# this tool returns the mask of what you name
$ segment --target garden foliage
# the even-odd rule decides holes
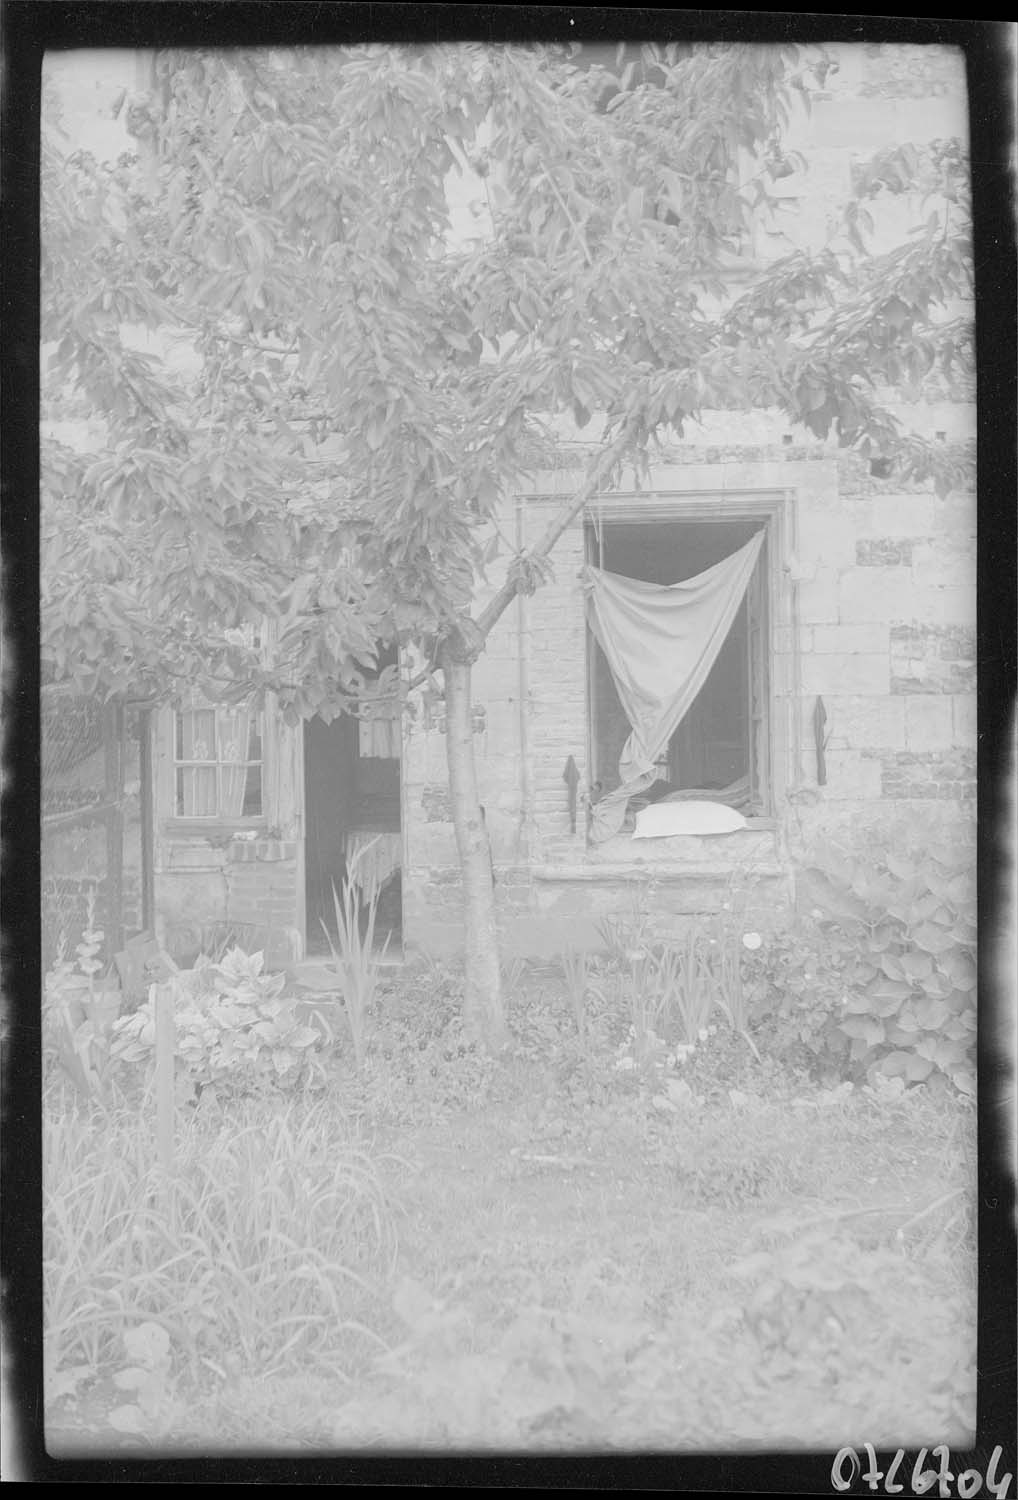
[[[296,1089],[310,1080],[322,1045],[322,1033],[300,1016],[297,997],[283,995],[286,975],[265,973],[263,954],[246,955],[235,946],[216,964],[201,956],[193,969],[173,975],[176,1050],[185,1089],[197,1094],[213,1085],[218,1095]],[[114,1028],[113,1057],[124,1062],[151,1061],[155,1051],[154,995],[136,1013],[117,1022]]]
[[[810,906],[792,932],[776,935],[745,961],[748,985],[758,1013],[770,1014],[813,1054],[851,1073],[897,1077],[914,1084],[942,1073],[961,1093],[975,1091],[976,941],[975,871],[971,850],[944,843],[932,845],[906,830],[888,839],[866,838],[854,853],[830,842],[816,850],[804,871],[800,885]]]
[[[55,1401],[113,1367],[115,1388],[132,1392],[114,1427],[156,1437],[179,1376],[227,1370],[235,1360],[253,1371],[341,1370],[380,1340],[358,1320],[378,1318],[371,1285],[389,1274],[395,1253],[393,1216],[376,1161],[364,1153],[345,1115],[324,1101],[234,1099],[224,1111],[182,1111],[177,1123],[176,1175],[168,1182],[159,1167],[150,1123],[128,1105],[68,1112],[66,1094],[56,1085],[47,1092],[43,1176],[46,1395]]]
[[[620,1000],[631,1015],[636,1054],[644,1058],[665,1038],[687,1053],[716,1031],[717,1012],[755,1053],[756,1049],[748,1034],[740,955],[747,941],[760,941],[758,934],[746,934],[730,903],[715,917],[705,922],[691,922],[681,936],[663,940],[656,936],[641,896],[637,898],[632,916],[606,917],[598,927],[612,966],[619,974]]]
[[[110,1028],[119,1010],[120,996],[116,990],[106,988],[102,981],[104,966],[100,958],[104,936],[103,930],[95,926],[94,894],[89,901],[87,925],[76,948],[76,959],[70,960],[60,950],[55,964],[46,976],[43,1001],[43,1038],[47,1050],[66,1071],[83,1097],[99,1097],[103,1094],[110,1053]]]
[[[336,937],[323,920],[322,925],[329,947],[338,993],[341,998],[356,1064],[359,1069],[363,1064],[368,1043],[367,1018],[377,990],[381,966],[389,940],[387,936],[380,952],[375,949],[375,932],[379,895],[378,883],[370,877],[364,885],[356,874],[356,864],[366,849],[355,856],[342,884],[342,895],[332,886]]]

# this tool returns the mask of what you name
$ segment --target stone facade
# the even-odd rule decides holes
[[[774,602],[770,647],[771,815],[730,836],[588,845],[583,818],[588,776],[587,642],[578,574],[583,558],[582,527],[575,525],[555,552],[555,578],[530,599],[517,601],[497,627],[473,674],[475,701],[485,707],[487,728],[476,740],[478,775],[496,867],[496,889],[503,939],[509,950],[545,952],[598,940],[599,921],[639,909],[663,929],[718,909],[736,888],[759,924],[779,919],[791,893],[791,848],[824,831],[894,818],[910,810],[941,827],[972,822],[975,760],[973,498],[893,490],[873,480],[861,464],[821,448],[731,446],[683,451],[653,473],[654,490],[630,496],[634,508],[665,495],[679,516],[691,497],[724,517],[747,496],[781,493],[781,516],[772,529]],[[409,725],[405,764],[405,934],[408,945],[452,951],[460,941],[458,872],[445,795],[445,759],[441,731],[416,720]],[[501,528],[535,532],[576,477],[563,470],[546,475]],[[563,770],[570,755],[581,772],[577,829],[571,833]],[[820,786],[813,722],[818,696],[827,712],[826,783]]]

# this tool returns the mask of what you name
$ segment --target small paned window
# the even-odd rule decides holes
[[[250,708],[194,707],[175,712],[174,741],[174,810],[176,817],[235,821],[263,817],[263,729],[261,712]]]

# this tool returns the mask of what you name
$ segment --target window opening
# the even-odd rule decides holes
[[[767,539],[727,637],[697,697],[676,730],[658,764],[659,780],[645,793],[631,800],[627,822],[631,822],[639,806],[679,793],[702,793],[707,799],[725,801],[749,816],[769,810],[769,764],[766,555]],[[587,560],[593,565],[622,576],[667,585],[694,577],[738,550],[761,528],[761,521],[661,521],[606,522],[601,518],[587,522]],[[631,730],[607,660],[588,626],[591,768],[595,799],[619,786],[619,757]]]

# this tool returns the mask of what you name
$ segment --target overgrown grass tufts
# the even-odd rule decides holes
[[[357,1143],[335,1107],[301,1101],[267,1111],[264,1104],[237,1105],[226,1112],[197,1110],[178,1126],[176,1170],[170,1179],[159,1172],[150,1121],[127,1109],[47,1112],[44,1134],[44,1270],[47,1372],[52,1381],[67,1366],[98,1370],[116,1361],[124,1333],[143,1323],[160,1325],[169,1336],[176,1369],[255,1370],[265,1375],[300,1369],[346,1374],[382,1342],[373,1331],[382,1284],[393,1266],[395,1245],[391,1211],[372,1160]]]

